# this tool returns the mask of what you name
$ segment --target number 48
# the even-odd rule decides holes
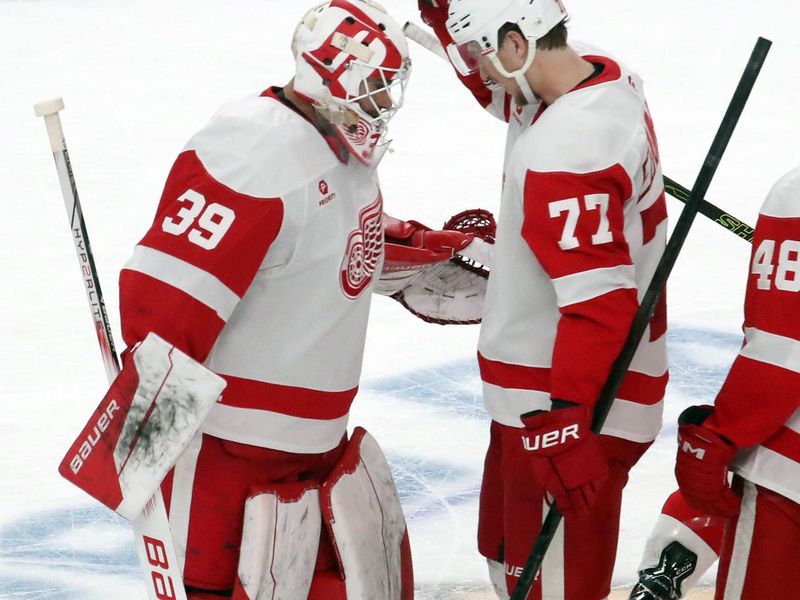
[[[758,247],[753,257],[751,273],[758,276],[757,285],[758,289],[765,290],[771,289],[773,272],[775,273],[774,282],[776,288],[783,291],[800,292],[800,241],[790,240],[785,240],[780,244],[777,271],[773,262],[777,241],[764,239]]]

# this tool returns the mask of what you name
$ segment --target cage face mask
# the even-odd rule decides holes
[[[380,161],[388,146],[388,123],[403,104],[404,95],[411,68],[407,44],[402,30],[378,4],[366,0],[331,0],[310,11],[301,22],[295,33],[293,46],[296,62],[295,92],[314,105],[320,115],[327,119],[351,154],[364,164],[373,165]]]

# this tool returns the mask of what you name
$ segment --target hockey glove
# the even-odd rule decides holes
[[[449,220],[442,231],[435,231],[415,221],[404,222],[385,216],[386,255],[383,270],[374,292],[394,298],[416,316],[426,321],[441,324],[466,324],[479,323],[482,317],[488,270],[485,265],[490,261],[491,245],[494,240],[494,219],[489,211],[473,210],[458,214]]]
[[[522,436],[523,448],[529,455],[534,475],[553,497],[558,508],[564,516],[587,514],[608,476],[608,465],[597,436],[590,428],[592,417],[591,408],[581,405],[571,405],[566,408],[555,409],[548,412],[537,411],[521,417],[526,430]]]
[[[736,447],[716,433],[703,426],[704,421],[713,413],[713,406],[690,406],[679,416],[678,447],[675,471],[677,482],[688,503],[695,508],[711,514],[733,517],[739,513],[740,498],[731,490],[728,480],[729,466],[737,451]]]

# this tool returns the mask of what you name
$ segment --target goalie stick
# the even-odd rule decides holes
[[[752,242],[754,228],[704,199],[700,199],[698,211],[702,214],[716,223],[747,241]],[[403,28],[406,37],[449,63],[447,54],[436,36],[413,22],[406,22]],[[664,176],[665,191],[674,198],[684,203],[688,201],[691,191],[668,177]]]
[[[756,43],[746,67],[701,168],[693,188],[638,309],[626,340],[610,371],[595,408],[592,429],[596,434],[600,432],[644,333],[654,313],[668,278],[699,209],[700,202],[707,191],[759,74],[771,46],[771,41],[760,37]],[[514,590],[510,600],[525,600],[540,569],[545,554],[563,517],[556,506],[551,506]]]
[[[120,370],[110,324],[104,302],[68,153],[59,114],[64,107],[63,99],[58,98],[38,103],[34,106],[36,116],[44,118],[53,154],[76,250],[108,381],[112,383]],[[157,490],[138,518],[131,521],[141,565],[145,576],[148,596],[151,600],[183,600],[187,598],[161,492]]]

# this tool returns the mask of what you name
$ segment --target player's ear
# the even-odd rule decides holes
[[[502,45],[506,47],[517,55],[523,55],[527,53],[528,41],[519,31],[511,30],[506,34]]]

